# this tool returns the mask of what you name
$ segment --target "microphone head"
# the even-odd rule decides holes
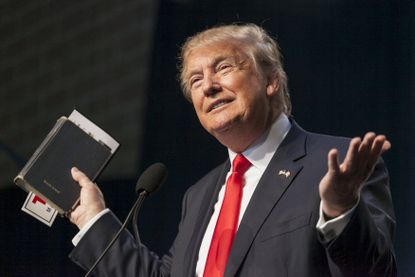
[[[164,183],[167,178],[168,173],[167,169],[165,165],[161,163],[154,163],[145,170],[140,177],[137,182],[136,187],[135,189],[137,194],[139,194],[143,191],[144,191],[149,195],[158,190],[162,183]]]

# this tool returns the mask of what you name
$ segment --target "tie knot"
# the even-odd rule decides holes
[[[232,169],[233,172],[237,172],[241,174],[243,174],[248,170],[251,165],[250,161],[245,157],[241,154],[238,154],[235,158],[233,162]]]

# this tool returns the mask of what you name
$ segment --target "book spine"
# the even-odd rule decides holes
[[[37,159],[44,150],[49,143],[51,142],[53,137],[57,134],[59,129],[61,128],[63,124],[67,119],[66,117],[62,117],[57,120],[57,121],[52,129],[45,138],[26,164],[19,173],[17,177],[16,178],[20,177],[24,178],[25,175],[32,165]]]
[[[64,216],[65,215],[65,211],[61,208],[55,204],[43,194],[33,187],[27,182],[22,178],[19,178],[19,176],[17,176],[14,181],[18,186],[22,188],[26,191],[32,191],[35,195],[39,197],[43,200],[47,202],[51,207],[58,211],[58,213],[60,216]]]
[[[61,216],[64,212],[60,207],[56,205],[36,189],[32,186],[25,180],[25,176],[28,171],[34,163],[46,148],[48,144],[52,141],[53,137],[58,133],[58,131],[63,125],[67,119],[66,117],[60,117],[57,121],[52,129],[33,154],[29,160],[19,173],[14,179],[14,183],[21,188],[27,192],[31,191],[44,200],[54,209],[58,210],[58,211]]]

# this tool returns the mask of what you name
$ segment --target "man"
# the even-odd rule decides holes
[[[388,184],[388,173],[379,155],[390,148],[390,144],[383,135],[368,133],[362,138],[347,139],[304,132],[289,116],[291,108],[286,78],[277,44],[264,30],[254,24],[221,26],[206,30],[187,40],[182,49],[181,83],[185,96],[190,100],[203,127],[229,150],[229,160],[210,172],[187,191],[183,200],[182,217],[176,239],[168,254],[160,258],[125,231],[95,271],[100,276],[348,276],[395,276],[396,270],[392,241],[395,227],[394,214]],[[81,171],[73,169],[72,176],[82,186],[80,205],[70,214],[70,220],[81,229],[75,240],[76,247],[71,254],[71,259],[88,270],[121,225],[114,215],[106,209],[101,192]]]

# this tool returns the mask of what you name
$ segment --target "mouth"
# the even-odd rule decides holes
[[[220,99],[213,102],[213,103],[209,105],[208,110],[208,112],[210,112],[220,108],[233,101],[234,100],[228,99]]]

